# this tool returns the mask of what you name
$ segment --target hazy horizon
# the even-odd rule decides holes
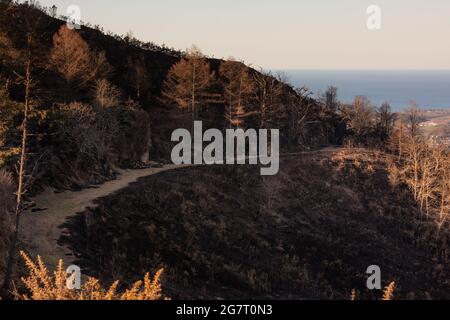
[[[361,95],[366,96],[376,105],[380,106],[382,103],[387,102],[396,110],[400,110],[408,106],[413,101],[419,105],[422,109],[450,109],[450,70],[282,70],[283,74],[287,77],[287,81],[297,87],[301,87],[305,86],[315,93],[323,92],[330,86],[334,86],[338,88],[338,96],[341,101],[347,103],[351,103],[355,96]]]
[[[43,6],[58,6],[58,14],[64,14],[69,5],[77,5],[81,8],[81,20],[99,25],[118,34],[125,34],[130,31],[138,38],[144,41],[150,41],[183,50],[195,44],[201,48],[205,54],[219,58],[235,57],[255,66],[267,69],[336,70],[450,70],[450,41],[444,41],[450,32],[450,1],[432,0],[426,2],[417,0],[399,0],[395,1],[379,0],[375,3],[364,0],[344,0],[339,2],[328,0],[302,1],[286,0],[279,1],[249,0],[234,3],[218,0],[193,0],[188,2],[179,0],[165,0],[116,2],[77,0],[40,0]],[[381,30],[368,30],[367,25],[367,8],[374,3],[381,8]]]

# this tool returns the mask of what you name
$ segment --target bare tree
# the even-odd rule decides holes
[[[389,103],[385,102],[376,110],[376,124],[377,134],[380,140],[380,142],[384,144],[391,136],[394,129],[395,123],[397,118],[396,114],[392,112],[392,109]]]
[[[331,86],[322,94],[319,94],[318,100],[319,104],[319,119],[321,120],[323,131],[324,129],[328,141],[334,141],[339,140],[336,134],[339,124],[338,117],[337,113],[341,105],[338,99],[338,91],[337,87]]]
[[[420,109],[418,107],[416,103],[412,102],[410,106],[404,111],[406,123],[407,126],[411,137],[412,138],[416,137],[419,133],[420,124],[425,121],[424,112]]]
[[[300,144],[300,140],[303,138],[305,126],[305,122],[310,114],[312,108],[313,102],[310,98],[312,92],[304,87],[295,90],[295,94],[293,93],[287,95],[288,99],[286,105],[287,119],[288,123],[289,139],[292,145],[294,143]]]
[[[353,104],[349,106],[343,106],[341,110],[343,116],[347,123],[348,128],[353,132],[356,139],[360,142],[364,142],[373,130],[375,126],[375,122],[376,116],[375,109],[368,98],[364,96],[357,96],[354,100]]]
[[[414,104],[404,112],[405,116],[406,126],[409,134],[404,136],[402,131],[401,151],[403,158],[405,169],[405,179],[407,183],[411,188],[415,199],[420,203],[422,181],[424,171],[424,167],[429,165],[427,160],[428,146],[426,142],[419,131],[419,125],[423,122],[422,111]]]
[[[132,87],[135,91],[135,95],[138,101],[148,88],[148,72],[146,68],[145,60],[143,56],[140,56],[136,58],[128,58],[128,67],[129,71],[128,78]]]
[[[34,38],[33,31],[30,30],[27,34],[27,49],[22,53],[21,57],[23,64],[24,75],[19,76],[19,80],[24,87],[25,93],[23,107],[23,118],[21,128],[21,137],[20,156],[18,166],[18,178],[16,198],[16,203],[14,213],[14,217],[13,234],[8,253],[8,259],[2,291],[8,292],[15,262],[16,248],[18,240],[20,225],[20,221],[23,210],[23,198],[27,190],[26,182],[28,151],[27,153],[28,139],[28,125],[29,115],[32,103],[31,92],[34,82],[32,75],[34,58],[35,57],[32,52]]]
[[[23,96],[22,100],[17,104],[21,105],[20,119],[21,123],[18,134],[20,137],[17,168],[17,187],[13,220],[12,236],[8,252],[8,257],[4,281],[1,290],[8,295],[14,269],[20,228],[20,224],[22,213],[25,207],[24,198],[28,191],[32,183],[34,170],[39,162],[36,158],[31,158],[29,151],[30,128],[29,123],[38,112],[35,108],[38,102],[35,89],[36,81],[34,77],[37,69],[42,69],[43,65],[41,53],[43,49],[42,46],[44,36],[48,27],[48,21],[38,12],[31,10],[21,10],[21,7],[12,6],[6,10],[11,11],[6,14],[14,16],[14,21],[22,27],[18,28],[15,27],[8,30],[14,37],[14,46],[10,46],[10,53],[17,58],[9,61],[9,65],[13,72],[15,82],[17,87],[21,87]],[[31,161],[34,161],[33,169],[29,171]]]
[[[120,125],[118,119],[119,106],[121,105],[121,93],[119,89],[106,80],[98,80],[96,82],[94,98],[96,109],[95,108],[94,134],[90,137],[95,147],[97,158],[96,160],[102,163],[108,163],[108,158],[112,151],[114,138],[119,134],[119,129]]]
[[[222,62],[220,69],[220,74],[224,79],[223,83],[224,91],[224,98],[225,102],[228,106],[225,118],[230,125],[236,127],[243,127],[244,123],[244,118],[246,114],[246,104],[249,99],[249,95],[253,92],[254,88],[252,80],[247,66],[241,62],[238,62],[231,58],[229,60]]]
[[[440,172],[440,182],[438,186],[438,215],[438,226],[440,231],[448,221],[449,223],[450,215],[450,156],[447,149],[445,152],[439,151],[437,155],[441,161]]]
[[[332,114],[336,113],[339,107],[338,94],[337,95],[338,90],[337,87],[331,86],[319,97],[319,101],[320,101],[323,108],[322,109],[322,113]]]
[[[393,127],[395,122],[396,116],[392,111],[392,109],[389,103],[385,102],[377,110],[378,120],[379,125],[383,128],[389,133],[390,133]]]
[[[407,117],[409,134],[403,134],[403,129],[399,129],[394,132],[395,136],[392,140],[393,147],[400,149],[397,164],[391,171],[397,174],[402,182],[403,182],[409,187],[418,206],[426,216],[435,218],[438,229],[438,234],[445,225],[449,222],[450,214],[450,165],[448,148],[442,145],[435,144],[428,142],[417,128],[421,122],[420,110],[413,109],[408,111]]]
[[[121,93],[119,89],[115,86],[105,79],[96,80],[94,87],[93,93],[95,105],[100,108],[105,108],[116,107],[120,104]]]
[[[163,94],[170,102],[174,103],[180,108],[191,112],[193,121],[197,119],[199,109],[210,101],[211,95],[209,91],[213,77],[209,63],[199,49],[193,46],[182,60],[173,66],[170,70],[164,84]]]
[[[269,72],[264,72],[262,69],[260,73],[256,72],[253,74],[253,78],[255,89],[254,99],[256,103],[257,111],[259,118],[259,128],[268,128],[276,116],[280,115],[280,111],[282,106],[280,99],[283,93],[283,84]]]

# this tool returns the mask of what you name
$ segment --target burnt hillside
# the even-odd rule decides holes
[[[127,86],[127,82],[125,76],[128,71],[128,58],[132,57],[143,56],[145,59],[145,66],[150,77],[149,81],[152,85],[149,90],[151,95],[156,97],[160,96],[162,84],[170,67],[181,58],[175,52],[169,53],[165,53],[163,48],[156,47],[150,50],[145,50],[139,47],[129,39],[122,38],[118,36],[107,35],[98,29],[83,26],[78,31],[93,50],[104,51],[108,61],[113,68],[112,77],[113,81],[124,90],[125,95],[131,91]],[[66,22],[49,16],[39,9],[24,5],[16,5],[7,10],[3,10],[0,16],[0,29],[9,36],[14,46],[20,48],[25,46],[24,42],[27,30],[26,28],[17,28],[18,23],[26,24],[27,22],[32,24],[33,28],[36,28],[37,41],[39,44],[39,54],[44,61],[49,53],[52,46],[52,40],[53,36]],[[40,81],[40,87],[48,87],[58,80],[45,73],[41,64]],[[8,71],[4,69],[3,72]]]
[[[381,266],[384,286],[394,280],[398,285],[396,299],[448,299],[448,270],[444,267],[448,258],[449,233],[445,229],[437,239],[435,224],[418,210],[409,189],[391,183],[387,168],[389,158],[382,154],[356,150],[295,155],[282,159],[280,175],[263,179],[255,167],[204,167],[183,169],[141,179],[126,189],[97,201],[98,207],[79,214],[67,223],[68,232],[60,241],[71,247],[83,269],[107,282],[118,278],[130,284],[149,269],[165,268],[164,289],[173,298],[196,299],[247,299],[264,298],[299,299],[349,299],[352,289],[356,288],[360,299],[378,299],[380,292],[369,292],[365,286],[367,267],[374,264]]]
[[[125,96],[134,96],[126,76],[130,71],[130,59],[142,57],[145,63],[145,69],[148,77],[149,89],[139,102],[147,110],[161,106],[161,94],[163,83],[171,67],[183,57],[184,52],[158,46],[152,43],[144,43],[134,38],[104,33],[99,27],[95,28],[83,26],[77,31],[93,50],[105,53],[108,61],[111,65],[113,70],[111,76],[112,81],[121,88]],[[20,48],[25,46],[24,41],[26,37],[26,28],[17,28],[17,23],[24,23],[33,21],[32,26],[36,29],[37,41],[39,45],[39,55],[44,61],[51,50],[53,35],[67,22],[50,16],[38,9],[24,5],[15,5],[8,10],[4,10],[0,15],[0,30],[8,35],[16,47]],[[45,65],[40,65],[40,73],[39,86],[45,88],[50,86],[59,80],[54,76],[45,72]],[[223,60],[208,58],[212,71],[220,77],[219,68]],[[1,71],[3,75],[7,74],[8,66],[4,65]],[[286,85],[286,90],[292,92],[292,88]],[[251,69],[251,73],[258,73],[258,71]]]
[[[85,42],[92,54],[103,54],[109,71],[81,86],[69,85],[56,70],[50,58],[55,36],[66,22],[49,16],[42,10],[29,5],[2,2],[0,14],[0,59],[0,87],[9,107],[4,113],[6,131],[5,156],[0,155],[0,162],[12,167],[17,159],[12,151],[20,141],[21,104],[24,100],[25,88],[23,84],[24,66],[23,58],[29,53],[33,61],[31,74],[33,82],[30,97],[33,102],[33,113],[29,123],[31,133],[29,147],[33,156],[29,164],[35,166],[35,162],[48,163],[36,170],[38,185],[49,185],[59,188],[88,185],[110,179],[114,174],[113,166],[128,167],[140,161],[142,153],[149,153],[152,160],[167,161],[172,147],[170,136],[173,130],[182,127],[190,128],[192,124],[191,115],[166,101],[162,94],[163,84],[171,67],[183,58],[183,52],[142,42],[129,36],[119,36],[103,32],[99,27],[93,28],[84,26],[75,32]],[[272,109],[267,111],[271,118],[270,127],[280,128],[282,149],[295,149],[341,141],[335,137],[336,128],[346,128],[335,115],[325,117],[319,113],[320,104],[308,95],[303,95],[271,74],[263,74],[244,65],[251,78],[257,77],[278,86],[278,98]],[[79,134],[72,132],[72,137],[66,137],[67,128],[85,132],[82,128],[72,128],[79,115],[74,115],[86,106],[95,105],[93,98],[96,84],[106,78],[120,93],[120,99],[113,113],[108,115],[117,124],[106,152],[102,155],[95,154],[95,159],[77,159],[81,147],[72,145]],[[221,72],[222,60],[206,58],[213,78],[209,94],[215,98],[199,112],[205,127],[228,128],[225,118],[227,105],[224,98],[223,79]],[[262,121],[258,103],[250,99],[245,113],[250,115],[247,125],[256,129]],[[142,67],[141,73],[145,81],[137,93],[130,79],[134,74],[136,66]],[[96,112],[92,121],[92,126],[97,126],[105,116]],[[61,109],[78,107],[78,111],[70,110],[69,115]],[[303,123],[301,126],[293,120],[296,114]],[[7,51],[15,51],[17,58],[11,58]],[[98,132],[92,136],[104,135]]]

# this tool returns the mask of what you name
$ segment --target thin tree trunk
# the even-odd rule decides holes
[[[23,209],[23,201],[25,178],[26,172],[27,150],[28,122],[28,118],[30,99],[30,92],[32,79],[31,78],[31,57],[29,52],[26,64],[25,87],[24,117],[22,125],[22,130],[21,153],[19,162],[18,183],[16,198],[15,216],[15,220],[13,232],[8,254],[8,259],[2,291],[6,294],[9,294],[13,270],[15,262],[16,250],[20,228],[20,221]]]

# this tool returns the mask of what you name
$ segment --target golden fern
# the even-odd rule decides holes
[[[119,282],[114,282],[108,289],[104,289],[98,280],[94,278],[88,278],[80,290],[74,290],[67,288],[68,275],[63,268],[63,260],[59,261],[58,267],[53,276],[50,275],[41,257],[37,257],[37,262],[34,262],[26,253],[20,252],[23,258],[29,274],[21,279],[29,294],[20,294],[15,290],[15,295],[17,299],[24,300],[156,300],[167,299],[162,296],[162,291],[160,281],[163,271],[161,268],[152,279],[149,273],[145,276],[144,280],[136,282],[131,288],[123,293],[118,292]]]
[[[395,282],[391,282],[385,289],[383,292],[383,296],[382,300],[385,301],[390,301],[394,299],[394,292],[396,288],[396,284]],[[356,289],[353,289],[351,293],[351,301],[355,301],[357,298],[357,294]]]
[[[394,282],[392,282],[385,288],[383,298],[382,300],[385,301],[390,301],[394,299],[394,292],[396,287],[396,283]]]

